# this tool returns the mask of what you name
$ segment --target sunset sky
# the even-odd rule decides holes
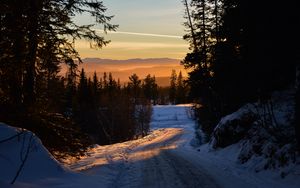
[[[165,57],[178,59],[182,59],[188,50],[188,43],[182,39],[184,32],[183,20],[184,9],[180,0],[102,0],[108,9],[108,15],[115,15],[115,16],[111,23],[120,25],[117,32],[108,34],[106,38],[112,41],[109,45],[101,50],[94,50],[89,48],[89,42],[77,41],[76,46],[82,57],[91,57],[115,59],[146,58],[158,58]],[[82,24],[88,24],[94,21],[87,15],[76,17],[76,22]],[[97,27],[101,31],[101,27]]]

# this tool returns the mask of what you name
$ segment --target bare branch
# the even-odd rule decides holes
[[[24,155],[23,156],[23,151],[25,146],[26,138],[26,134],[24,134],[22,146],[20,153],[20,157],[21,163],[16,173],[16,174],[11,182],[11,184],[14,184],[17,179],[19,176],[28,158],[30,152],[33,145],[32,146],[33,142],[32,143],[33,139],[33,135],[34,134],[30,133],[31,134],[29,139],[27,147]]]

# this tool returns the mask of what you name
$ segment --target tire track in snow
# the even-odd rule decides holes
[[[141,171],[143,175],[139,187],[143,187],[168,188],[184,187],[207,188],[217,188],[219,187],[210,176],[206,175],[203,171],[187,160],[179,156],[174,151],[165,149],[165,147],[172,144],[180,139],[181,135],[179,135],[171,139],[166,142],[162,142],[160,146],[151,146],[154,148],[144,148],[151,151],[152,150],[156,152],[155,150],[159,149],[159,155],[152,155],[155,156],[147,160],[147,154],[144,158],[146,159],[143,162],[144,164]]]

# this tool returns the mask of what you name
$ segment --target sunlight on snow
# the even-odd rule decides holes
[[[150,128],[151,126],[151,131],[148,136],[139,139],[111,145],[101,146],[96,145],[88,151],[87,156],[82,157],[80,160],[75,162],[70,159],[65,161],[71,169],[78,171],[86,170],[96,166],[102,167],[113,164],[120,164],[126,162],[135,163],[141,161],[145,161],[160,155],[164,151],[169,150],[173,150],[189,142],[190,137],[185,134],[194,132],[194,120],[191,119],[191,104],[186,104],[182,105],[176,105],[154,106]]]
[[[96,146],[89,151],[87,156],[82,158],[76,163],[70,166],[70,168],[79,171],[86,170],[95,166],[100,166],[108,164],[122,162],[130,160],[130,162],[135,162],[148,159],[160,154],[160,152],[177,148],[180,143],[185,142],[182,140],[175,141],[183,134],[183,129],[177,128],[167,128],[163,129],[158,129],[153,131],[147,136],[143,138],[136,140],[104,146]],[[73,161],[71,159],[64,161],[67,163],[72,164]]]

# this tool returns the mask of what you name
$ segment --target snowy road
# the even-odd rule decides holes
[[[140,187],[190,187],[210,187],[212,188],[217,187],[211,177],[210,177],[199,169],[194,166],[191,162],[184,158],[170,151],[166,150],[161,152],[160,155],[154,157],[145,162],[143,167],[141,170],[143,174],[141,181]]]
[[[183,133],[182,131],[176,133],[175,129],[170,131],[168,131],[160,136],[168,139],[160,140],[152,140],[156,143],[132,151],[129,155],[126,167],[121,170],[119,174],[109,187],[171,187],[210,187],[212,188],[217,187],[209,176],[204,173],[191,162],[174,152],[176,144],[173,144],[179,141]],[[169,137],[170,132],[175,135],[173,137]]]
[[[189,142],[193,138],[194,126],[194,122],[190,116],[190,106],[155,106],[151,124],[152,133],[148,136],[138,140],[107,146],[98,147],[91,151],[91,156],[82,160],[78,163],[71,166],[72,169],[83,170],[84,173],[96,175],[98,173],[102,174],[109,171],[112,176],[107,178],[107,187],[173,187],[194,187],[213,188],[218,187],[214,182],[213,178],[206,174],[204,170],[199,167],[196,167],[193,161],[189,161],[185,156],[181,154],[183,149],[190,146]]]

